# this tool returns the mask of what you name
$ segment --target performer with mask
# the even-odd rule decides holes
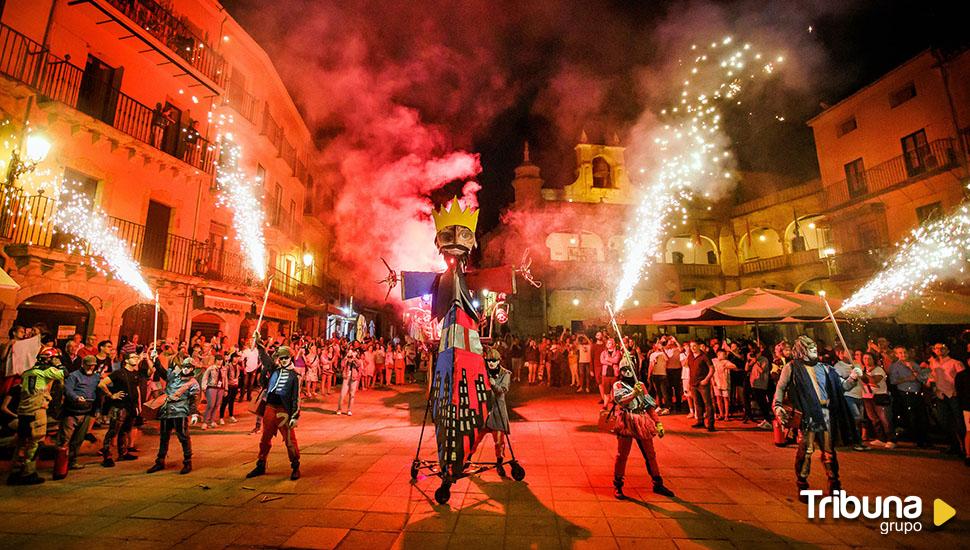
[[[286,447],[291,466],[290,480],[300,479],[300,454],[295,431],[300,411],[300,382],[298,373],[294,370],[290,348],[284,345],[279,346],[271,357],[259,341],[259,333],[254,333],[253,337],[256,342],[261,364],[260,376],[263,381],[261,385],[267,390],[262,419],[262,430],[257,461],[254,469],[247,474],[247,478],[264,475],[266,471],[266,461],[272,446],[272,440],[277,432],[281,433]]]
[[[782,405],[787,391],[794,409],[801,414],[799,429],[801,433],[795,458],[796,485],[799,492],[799,500],[807,502],[807,496],[800,493],[809,488],[809,478],[812,454],[818,449],[821,453],[821,461],[827,475],[829,494],[841,489],[838,460],[835,447],[842,441],[849,442],[854,440],[854,424],[843,393],[857,384],[862,372],[855,368],[844,381],[832,366],[818,361],[817,344],[810,338],[803,335],[798,338],[792,348],[792,361],[784,365],[776,389],[773,405],[774,412],[784,422],[791,422],[791,416]]]
[[[665,431],[657,411],[655,400],[647,393],[642,382],[637,382],[632,365],[627,357],[620,361],[619,376],[612,388],[612,398],[617,409],[614,433],[617,438],[617,452],[614,465],[614,497],[621,500],[627,498],[623,492],[625,470],[632,443],[636,441],[646,464],[647,471],[653,481],[653,492],[664,496],[673,497],[674,493],[664,485],[660,472],[653,441],[654,436],[664,437]]]
[[[506,472],[504,466],[504,453],[506,438],[510,430],[507,407],[505,398],[510,386],[511,372],[505,368],[501,366],[501,354],[494,348],[490,348],[486,354],[486,364],[491,392],[489,396],[489,415],[486,421],[486,428],[493,437],[495,446],[496,470],[500,477],[506,477]]]
[[[191,460],[192,456],[191,443],[188,426],[198,423],[197,400],[200,390],[200,385],[194,377],[195,366],[191,357],[185,357],[179,365],[173,359],[169,368],[164,367],[156,355],[153,362],[155,374],[166,383],[164,402],[160,405],[159,416],[160,421],[159,432],[160,440],[156,461],[146,472],[150,474],[160,471],[165,468],[165,461],[172,432],[174,431],[182,449],[183,455],[183,466],[179,473],[183,475],[191,472],[192,468]]]

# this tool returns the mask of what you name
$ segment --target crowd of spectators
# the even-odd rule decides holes
[[[97,442],[93,429],[105,428],[100,453],[103,467],[114,465],[110,446],[116,445],[118,460],[136,460],[140,426],[154,419],[155,408],[163,397],[165,382],[153,368],[152,356],[156,354],[151,342],[143,343],[137,334],[123,337],[120,342],[77,334],[59,342],[41,323],[30,327],[14,326],[0,347],[0,361],[3,377],[0,386],[0,448],[11,448],[17,435],[21,375],[33,366],[42,352],[56,350],[65,380],[52,383],[47,408],[49,440],[60,446],[71,445],[71,467],[79,467],[75,454],[84,440]],[[315,338],[300,334],[277,336],[263,343],[271,355],[282,344],[292,350],[294,370],[299,374],[302,400],[317,400],[338,393],[338,414],[351,415],[356,392],[380,387],[425,382],[433,359],[427,346],[411,341],[372,339],[352,342],[346,338]],[[248,408],[259,395],[259,355],[252,338],[234,343],[221,332],[207,337],[198,331],[185,341],[159,340],[156,355],[162,366],[190,364],[201,389],[198,412],[201,430],[211,430],[237,423],[237,407]]]
[[[508,337],[495,342],[515,380],[530,385],[567,386],[581,393],[596,393],[601,407],[610,407],[610,389],[618,374],[624,346],[629,352],[640,380],[646,384],[662,415],[685,412],[695,427],[715,431],[717,422],[755,423],[761,429],[772,430],[773,415],[771,404],[782,368],[791,361],[791,344],[783,339],[770,345],[757,339],[710,338],[680,342],[674,335],[661,335],[651,339],[625,336],[620,344],[605,329],[589,335],[563,331],[536,338]],[[938,445],[943,452],[962,455],[970,466],[970,375],[970,344],[966,350],[966,362],[951,357],[947,344],[937,343],[923,347],[894,346],[885,338],[875,337],[859,349],[844,350],[841,346],[820,346],[820,360],[833,366],[846,379],[856,365],[865,373],[862,382],[845,393],[860,435],[853,448],[862,451],[874,446],[893,450],[902,439],[922,448]]]

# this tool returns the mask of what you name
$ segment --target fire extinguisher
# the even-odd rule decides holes
[[[66,478],[68,473],[69,460],[68,459],[68,445],[56,447],[56,452],[53,470],[53,479],[58,480]]]

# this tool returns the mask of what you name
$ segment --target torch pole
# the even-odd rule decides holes
[[[605,306],[610,316],[610,321],[613,328],[617,335],[617,337],[624,355],[630,366],[633,373],[634,383],[638,382],[636,371],[632,358],[629,351],[626,347],[623,341],[623,336],[619,328],[615,318],[615,313],[610,303],[606,302]]]
[[[159,301],[159,293],[157,289],[156,289],[154,297],[154,313],[153,334],[152,349],[155,354],[157,354],[158,326],[159,308],[160,310]]]
[[[835,329],[837,335],[842,345],[845,352],[849,354],[849,347],[848,347],[838,324],[834,316],[833,310],[831,308],[824,294],[819,294],[827,311],[830,319]]]
[[[258,334],[260,330],[261,323],[264,316],[265,310],[267,304],[268,298],[270,292],[272,281],[274,276],[272,273],[268,278],[263,300],[255,331],[254,332]]]

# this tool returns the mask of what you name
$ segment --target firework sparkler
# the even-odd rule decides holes
[[[107,276],[109,273],[134,289],[147,300],[153,300],[155,296],[140,272],[139,265],[131,256],[129,244],[118,235],[118,228],[113,226],[104,211],[93,205],[87,196],[74,190],[71,185],[65,184],[60,187],[58,203],[52,218],[54,225],[62,232],[70,235],[71,239],[66,246],[68,253],[84,255],[92,258],[91,265]]]
[[[851,315],[866,316],[871,310],[872,305],[884,303],[901,303],[912,297],[918,297],[930,286],[941,279],[965,273],[970,249],[970,210],[965,204],[948,216],[927,223],[917,228],[897,246],[897,252],[884,264],[884,268],[842,304],[841,310]]]
[[[220,159],[216,167],[216,179],[220,192],[217,204],[227,208],[233,213],[233,222],[242,250],[250,265],[250,268],[259,280],[265,280],[267,272],[267,256],[264,235],[265,216],[261,207],[260,192],[261,182],[245,174],[241,167],[242,150],[231,132],[223,131],[220,135]],[[224,128],[232,122],[231,117],[219,115],[217,122],[219,128]]]
[[[724,101],[736,101],[745,83],[755,79],[758,74],[770,74],[783,58],[777,57],[770,61],[747,44],[735,46],[732,38],[728,37],[705,48],[692,46],[693,61],[675,105],[660,112],[667,121],[652,144],[662,155],[643,191],[642,199],[635,211],[632,225],[625,240],[625,256],[614,300],[615,308],[621,309],[656,258],[662,247],[663,241],[674,224],[686,225],[689,202],[704,188],[723,187],[718,181],[725,182],[733,177],[729,170],[730,154],[726,149],[726,137],[721,130],[721,115],[717,106]]]

